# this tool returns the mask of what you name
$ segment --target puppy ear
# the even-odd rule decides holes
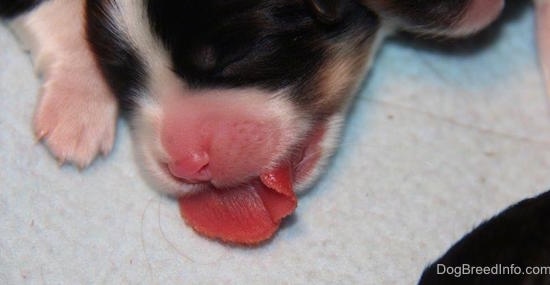
[[[342,18],[343,10],[343,0],[304,0],[311,8],[315,14],[318,20],[326,24],[330,24],[337,23]]]
[[[459,21],[461,15],[468,5],[470,0],[458,0],[454,1],[442,0],[410,0],[406,1],[398,0],[359,0],[360,3],[371,9],[381,16],[387,23],[400,29],[421,33],[438,33],[450,27],[455,23]]]
[[[447,36],[464,36],[476,32],[480,30],[492,22],[500,13],[504,6],[505,0],[409,0],[405,1],[401,0],[356,0],[363,5],[368,7],[377,13],[388,23],[398,28],[418,33],[431,34],[435,34]]]

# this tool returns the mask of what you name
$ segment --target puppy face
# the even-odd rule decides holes
[[[181,195],[201,189],[227,188],[257,180],[260,176],[287,170],[292,173],[295,189],[300,190],[308,186],[316,177],[335,147],[342,120],[358,84],[363,77],[378,41],[381,23],[388,23],[415,31],[451,34],[463,34],[482,27],[492,16],[479,16],[477,12],[483,0],[419,1],[366,0],[362,2],[349,0],[285,0],[181,1],[159,0],[151,1],[102,0],[87,1],[88,23],[88,36],[106,77],[133,122],[138,151],[150,180],[167,193]],[[485,10],[497,11],[500,7],[483,5]]]
[[[318,14],[308,3],[299,0],[265,1],[238,0],[234,1],[144,1],[142,6],[135,5],[135,1],[105,1],[88,2],[89,23],[88,32],[106,76],[133,122],[139,152],[148,176],[167,193],[180,195],[206,187],[225,188],[248,182],[264,174],[283,168],[291,168],[296,189],[303,188],[313,180],[334,146],[343,113],[365,71],[378,26],[378,17],[366,8],[352,1],[344,1],[337,21],[328,23],[318,20]]]

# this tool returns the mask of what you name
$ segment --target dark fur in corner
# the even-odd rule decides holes
[[[459,241],[445,253],[442,257],[432,264],[424,271],[419,284],[423,285],[436,284],[550,284],[550,274],[533,275],[525,274],[464,274],[458,278],[451,274],[438,274],[438,263],[440,272],[444,270],[442,264],[448,267],[460,267],[464,264],[471,266],[481,266],[494,267],[499,265],[503,267],[514,265],[517,271],[518,266],[522,271],[529,267],[537,267],[550,266],[550,191],[536,197],[524,200],[510,207],[491,219],[483,223]]]

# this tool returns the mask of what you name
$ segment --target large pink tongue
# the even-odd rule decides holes
[[[292,174],[290,166],[283,166],[263,175],[258,179],[247,185],[233,188],[223,189],[209,188],[191,195],[185,196],[179,199],[180,212],[185,221],[195,230],[199,233],[212,238],[216,238],[228,242],[244,244],[255,244],[269,239],[278,229],[282,219],[292,213],[297,205],[297,199],[292,188]]]

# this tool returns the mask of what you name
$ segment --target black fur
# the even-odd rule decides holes
[[[550,266],[550,191],[533,198],[527,199],[512,206],[479,226],[459,241],[442,257],[427,268],[424,272],[419,283],[420,285],[441,284],[550,284],[550,274],[528,275],[503,274],[499,275],[490,274],[480,275],[463,275],[459,278],[448,274],[437,274],[437,264],[443,264],[447,266],[461,266],[465,264],[472,266],[486,266],[491,267],[497,265],[508,266],[513,265],[525,270],[527,266]]]
[[[96,0],[92,1],[86,1],[87,32],[88,40],[95,54],[102,71],[108,83],[118,100],[123,111],[127,111],[132,110],[135,103],[134,98],[144,87],[146,80],[146,68],[138,53],[124,36],[124,33],[117,29],[121,28],[113,24],[107,13],[109,8],[114,2],[110,0]]]
[[[342,0],[341,20],[336,23],[326,24],[316,19],[315,13],[304,0],[232,0],[183,0],[179,1],[165,0],[150,0],[148,4],[149,17],[156,31],[171,54],[175,72],[194,88],[226,87],[257,87],[272,91],[290,87],[294,89],[295,101],[302,104],[308,104],[316,100],[319,94],[307,96],[302,92],[297,89],[310,83],[323,63],[328,60],[328,51],[335,43],[349,41],[350,37],[360,38],[364,42],[374,34],[378,27],[378,20],[376,15],[354,1],[350,0]]]
[[[390,9],[405,19],[410,24],[413,26],[420,26],[434,28],[445,28],[453,24],[457,21],[469,4],[470,0],[448,0],[444,1],[438,0],[410,0],[406,1],[396,0],[390,0],[391,4]]]
[[[0,0],[0,17],[11,18],[16,16],[29,10],[44,0]]]

